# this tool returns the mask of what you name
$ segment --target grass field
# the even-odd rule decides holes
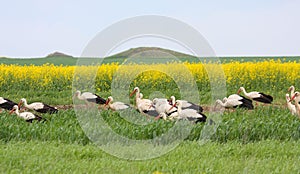
[[[273,62],[269,63],[258,58],[241,60],[242,62],[224,65],[227,83],[226,91],[230,94],[236,92],[241,83],[252,89],[262,90],[272,94],[275,99],[273,104],[266,106],[258,106],[252,111],[238,109],[234,112],[225,111],[221,117],[216,132],[211,135],[208,142],[201,144],[203,128],[208,125],[203,124],[191,125],[191,132],[179,146],[172,151],[158,158],[137,161],[115,157],[101,150],[101,146],[110,145],[112,149],[120,150],[119,144],[106,144],[111,141],[94,144],[94,139],[90,140],[84,131],[87,127],[93,130],[101,130],[94,134],[110,138],[110,134],[106,134],[107,129],[99,129],[99,120],[103,120],[116,133],[130,139],[143,140],[148,140],[164,134],[173,127],[175,123],[161,120],[148,119],[136,112],[124,112],[128,118],[140,120],[146,125],[134,124],[121,117],[117,112],[103,110],[100,114],[84,110],[82,111],[92,113],[86,117],[78,116],[73,109],[60,110],[57,115],[42,114],[48,121],[44,123],[37,123],[29,124],[5,111],[0,114],[0,173],[71,173],[122,173],[300,173],[300,150],[299,146],[300,132],[300,119],[290,114],[285,105],[284,95],[290,85],[295,84],[299,81],[298,68],[297,58],[284,59],[279,63]],[[72,105],[72,81],[73,75],[68,74],[70,67],[49,66],[25,67],[21,66],[13,67],[2,66],[0,70],[2,74],[0,95],[17,101],[22,97],[27,98],[29,103],[36,101],[41,101],[53,105]],[[174,95],[180,99],[179,90],[174,82],[161,74],[145,74],[134,77],[139,80],[132,83],[127,93],[135,86],[140,86],[146,98],[150,97],[154,91],[160,91],[167,96]],[[197,78],[197,84],[199,91],[200,102],[207,108],[211,108],[211,102],[210,85],[205,76],[201,75],[202,69],[196,64],[190,64],[190,68]],[[106,97],[112,94],[110,87],[111,77],[102,73],[96,82],[101,87],[108,83],[108,87],[97,91],[99,95]],[[38,80],[30,80],[29,75],[31,71],[37,73]],[[203,112],[210,118],[214,120],[214,114],[207,109]],[[104,72],[110,71],[117,67],[108,65]],[[144,69],[149,65],[133,67]],[[85,125],[83,121],[93,121],[89,124]],[[37,61],[32,63],[38,65],[43,63]],[[164,142],[156,144],[163,147]],[[25,83],[24,78],[31,83]],[[141,149],[147,149],[142,144]],[[165,66],[160,64],[151,66]],[[63,81],[69,79],[68,84]],[[65,64],[72,65],[71,61]],[[259,74],[252,70],[257,69]],[[251,65],[253,61],[258,63]],[[262,68],[267,65],[267,69]],[[237,73],[241,77],[236,77]],[[175,72],[170,70],[171,74]]]
[[[103,151],[87,138],[81,127],[73,110],[60,111],[58,115],[43,115],[49,122],[28,124],[14,115],[2,114],[0,118],[0,144],[1,148],[0,153],[0,161],[1,171],[5,173],[10,172],[17,173],[21,171],[25,173],[40,172],[46,173],[51,172],[64,172],[72,171],[77,173],[98,172],[113,173],[117,172],[128,173],[153,173],[157,171],[164,173],[180,173],[184,172],[193,173],[238,173],[242,172],[257,173],[299,173],[300,152],[299,145],[300,131],[299,118],[291,116],[285,108],[267,107],[259,107],[256,111],[249,112],[241,109],[234,112],[225,112],[216,133],[212,136],[209,142],[202,145],[200,137],[203,124],[194,125],[191,133],[181,145],[169,153],[158,158],[139,161],[124,160],[110,155]],[[159,134],[168,127],[172,127],[172,122],[148,120],[150,125],[140,126],[129,123],[110,111],[104,111],[101,116],[114,131],[124,136],[131,138],[147,139],[152,138],[153,134]]]
[[[23,142],[19,142],[12,141],[8,143],[0,143],[0,172],[3,173],[94,173],[299,173],[300,168],[299,163],[300,148],[297,142],[288,142],[264,140],[255,143],[243,144],[233,141],[223,144],[212,142],[200,146],[197,142],[183,142],[180,146],[170,153],[159,158],[143,161],[134,161],[119,159],[105,153],[95,146],[90,144],[84,146],[76,144],[66,144],[54,141],[48,142],[37,141]]]

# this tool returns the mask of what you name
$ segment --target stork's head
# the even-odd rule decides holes
[[[291,98],[290,98],[289,94],[286,94],[286,101],[289,102],[290,102]]]
[[[295,90],[295,87],[293,85],[288,88],[288,92],[293,91],[291,90]]]
[[[169,104],[173,105],[175,102],[175,96],[171,96],[169,100],[168,99]]]
[[[291,99],[290,98],[290,102],[294,100],[296,98],[300,96],[300,93],[299,92],[295,92]]]
[[[14,105],[12,109],[9,113],[10,114],[11,114],[16,110],[18,109],[18,106],[16,105]]]
[[[25,98],[22,98],[18,104],[17,107],[19,107],[19,109],[22,104],[27,102]]]
[[[133,91],[130,93],[130,97],[134,94],[138,92],[139,92],[139,88],[137,87],[135,87]]]
[[[237,92],[237,94],[240,94],[241,91],[245,91],[245,88],[244,87],[240,87]]]
[[[78,90],[77,90],[74,95],[75,96],[79,96],[81,92]]]
[[[113,97],[111,96],[110,95],[106,101],[105,106],[112,102],[113,101]]]
[[[177,100],[175,102],[169,110],[170,112],[174,107],[178,107],[176,108],[180,107],[180,109],[182,105],[181,101]]]
[[[154,98],[152,101],[153,105],[157,105],[156,104],[158,100],[158,98]]]

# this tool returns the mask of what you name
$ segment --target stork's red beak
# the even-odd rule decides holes
[[[237,94],[240,94],[241,90],[239,89],[237,92]]]
[[[156,120],[160,119],[161,116],[159,115],[154,118]]]
[[[107,99],[105,105],[106,107],[108,105],[109,101],[109,99]]]
[[[133,90],[130,95],[130,97],[133,97],[131,96],[137,92],[138,91],[134,90]]]
[[[298,94],[294,94],[290,100],[289,102],[293,101],[297,95]]]
[[[151,104],[148,109],[151,109],[151,107],[155,107],[153,106],[155,105]]]
[[[13,109],[8,113],[11,114],[14,112],[14,109]]]
[[[172,105],[172,107],[167,111],[170,111],[174,108],[176,104]]]
[[[20,108],[20,107],[22,103],[22,102],[21,100],[18,104],[18,108]]]

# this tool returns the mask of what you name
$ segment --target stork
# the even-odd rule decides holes
[[[18,104],[6,98],[0,97],[0,108],[2,108],[8,110],[12,110],[14,105],[16,105]]]
[[[226,96],[223,100],[224,101],[218,100],[220,99],[216,100],[216,105],[218,105],[218,104],[223,107],[227,109],[230,108],[235,108],[239,107],[244,108],[251,110],[254,108],[254,107],[251,100],[247,99],[244,97],[235,94],[231,95],[227,98]]]
[[[199,105],[193,103],[185,100],[178,100],[181,101],[182,105],[182,109],[192,109],[200,111],[198,112],[203,112],[203,108]],[[175,97],[176,96],[171,96],[169,100],[170,104],[173,105],[174,105],[176,100]]]
[[[28,122],[32,123],[34,120],[41,121],[45,121],[47,120],[43,118],[30,112],[24,112],[20,113],[19,111],[19,107],[16,105],[14,105],[12,110],[10,112],[11,115],[14,111],[15,112],[17,116],[23,119],[27,122]]]
[[[295,88],[292,84],[292,86],[290,86],[288,90],[291,94],[290,93],[291,98],[295,93]],[[300,104],[300,103],[299,102],[299,104]]]
[[[177,112],[177,109],[168,103],[167,99],[160,99],[156,98],[154,99],[153,100],[153,105],[157,112],[157,113],[161,114],[159,113],[166,113],[168,117],[169,116],[170,116],[176,112]],[[159,114],[155,119],[159,119],[160,118]]]
[[[295,100],[296,115],[300,118],[300,104],[299,106],[300,98],[300,93],[299,92],[295,92],[293,96],[291,97],[290,102],[294,100]]]
[[[240,87],[237,93],[238,95],[241,92],[243,92],[246,97],[250,99],[255,101],[269,104],[272,103],[273,99],[273,97],[269,95],[265,94],[261,92],[254,91],[252,92],[248,92],[250,93],[246,92],[246,91],[244,87]]]
[[[143,106],[148,106],[148,108],[141,108],[141,106],[142,105],[140,105],[137,106],[137,107],[142,109],[140,111],[138,108],[138,111],[142,113],[147,115],[148,116],[156,116],[160,113],[157,113],[157,112],[152,104],[152,101],[150,100],[151,101],[151,105],[145,105]],[[138,98],[143,99],[143,95],[144,94],[140,93],[140,97]],[[139,103],[138,101],[137,103]]]
[[[182,109],[182,101],[178,100],[176,100],[176,101],[172,107],[177,107],[177,114],[174,114],[168,117],[171,119],[175,118],[179,120],[180,119],[186,119],[195,123],[202,122],[206,122],[207,117],[202,113],[197,110],[193,109]],[[170,110],[172,109],[171,107]]]
[[[135,93],[136,95],[135,100],[136,106],[139,112],[141,113],[145,113],[149,111],[149,110],[153,110],[155,108],[151,107],[152,105],[152,101],[148,99],[143,99],[143,95],[144,94],[140,93],[140,89],[137,87],[136,86],[130,95],[130,97]]]
[[[286,94],[286,98],[287,106],[292,115],[296,115],[296,109],[295,104],[294,106],[291,102],[291,97],[290,99],[289,94]]]
[[[113,102],[113,97],[111,96],[109,96],[106,101],[105,106],[106,106],[108,105],[110,109],[115,111],[120,110],[128,109],[129,107],[129,105],[122,102]]]
[[[18,106],[19,108],[23,103],[24,105],[24,107],[31,110],[34,110],[41,113],[48,113],[53,114],[58,112],[57,108],[50,106],[41,102],[36,102],[29,104],[28,104],[26,99],[24,98],[22,98],[19,103]]]
[[[99,104],[99,108],[101,104],[102,105],[106,103],[106,100],[96,94],[89,92],[85,92],[81,93],[81,91],[77,90],[74,95],[73,97],[73,101],[76,97],[80,100],[83,100],[86,104],[88,106],[90,102],[93,103]]]

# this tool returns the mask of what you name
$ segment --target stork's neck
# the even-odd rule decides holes
[[[175,103],[175,97],[172,97],[171,100],[173,106]]]
[[[291,96],[293,96],[295,92],[295,87],[293,86],[291,86]]]
[[[217,103],[224,107],[225,107],[225,102],[224,104],[221,100],[217,100]]]
[[[28,106],[27,100],[23,100],[25,101],[23,102],[25,107],[29,107]]]
[[[19,110],[17,107],[15,111],[16,115],[20,116],[18,115],[20,115]]]
[[[81,95],[81,92],[78,92],[77,98],[81,100],[86,100],[86,98]]]
[[[140,92],[139,88],[134,89],[136,90],[136,100],[140,99]]]
[[[241,90],[244,94],[245,95],[247,96],[248,94],[246,90],[244,90],[246,89],[242,87],[241,89],[240,87]]]

